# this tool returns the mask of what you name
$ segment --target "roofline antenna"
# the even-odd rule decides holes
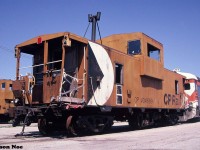
[[[91,23],[92,21],[92,30],[91,41],[95,41],[96,39],[96,29],[97,21],[99,21],[101,16],[101,12],[97,12],[97,14],[96,15],[88,14],[88,22]]]

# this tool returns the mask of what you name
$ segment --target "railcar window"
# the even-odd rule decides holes
[[[115,66],[115,83],[118,84],[123,84],[123,65],[121,64],[116,63]]]
[[[128,41],[128,54],[133,55],[135,55],[140,54],[141,50],[141,45],[140,40],[135,40],[133,41]]]
[[[148,55],[149,57],[158,61],[160,61],[160,49],[159,49],[148,43],[147,46]]]
[[[9,90],[12,90],[12,84],[9,85]]]
[[[61,48],[59,49],[53,49],[49,48],[48,62],[54,62],[54,63],[49,64],[48,66],[48,70],[53,70],[51,69],[56,70],[62,69],[61,68],[61,62],[55,62],[53,61],[57,61],[62,60],[62,49]]]
[[[68,47],[67,53],[65,55],[65,71],[68,73],[76,72],[76,70],[78,66],[78,47],[73,46],[69,48]]]
[[[5,85],[7,84],[3,83],[2,83],[1,87],[3,91],[5,89]]]
[[[33,62],[33,55],[22,52],[20,57],[20,61],[21,67],[26,67],[34,65]],[[28,73],[33,73],[33,68],[29,67],[31,68],[21,69],[20,70],[20,75],[24,76],[25,75]]]
[[[178,82],[179,81],[175,80],[175,94],[178,94],[179,92],[178,86]]]
[[[11,100],[9,99],[5,99],[5,103],[10,104],[11,102]]]
[[[190,83],[186,83],[185,85],[184,83],[184,89],[186,90],[190,90]]]
[[[116,85],[116,94],[117,92],[116,97],[117,104],[122,104],[122,98],[123,100],[122,93],[122,85]]]
[[[43,70],[43,66],[39,64],[43,64],[43,55],[42,51],[39,51],[37,50],[34,55],[33,60],[33,64],[36,65],[40,65],[33,68],[33,75],[35,76],[36,84],[42,84],[43,82],[43,73],[42,75]]]

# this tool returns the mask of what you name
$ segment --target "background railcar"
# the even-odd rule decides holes
[[[183,116],[181,116],[179,120],[182,121],[187,121],[187,120],[195,118],[200,116],[200,108],[199,110],[200,102],[200,78],[190,73],[180,72],[178,69],[177,72],[178,73],[185,76],[186,78],[184,86],[185,88],[184,92],[186,97],[185,100],[185,111]]]
[[[0,122],[8,121],[12,118],[14,117],[13,111],[14,105],[14,98],[12,90],[12,80],[4,79],[0,79]]]
[[[129,125],[134,128],[140,128],[152,124],[156,124],[166,122],[173,124],[177,123],[179,115],[182,115],[184,108],[184,76],[168,70],[164,68],[163,52],[163,48],[162,44],[142,33],[135,33],[114,35],[102,39],[102,45],[68,32],[64,32],[54,34],[42,35],[27,41],[16,46],[15,52],[17,60],[16,77],[17,80],[13,82],[13,91],[16,101],[16,117],[13,124],[17,124],[20,120],[25,118],[26,125],[34,120],[38,121],[38,128],[41,133],[46,134],[57,129],[65,128],[72,134],[76,134],[80,131],[85,130],[89,130],[95,132],[101,132],[111,127],[114,120],[123,121],[129,121]],[[21,53],[32,55],[33,59],[33,64],[28,67],[20,67],[20,61]],[[32,72],[24,76],[20,76],[20,70],[30,68]]]

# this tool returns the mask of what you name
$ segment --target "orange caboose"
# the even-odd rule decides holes
[[[74,134],[85,129],[95,132],[100,132],[111,127],[114,120],[124,121],[128,120],[131,127],[138,128],[151,124],[165,122],[176,123],[184,108],[184,90],[183,83],[185,77],[164,68],[163,48],[162,44],[146,35],[142,33],[133,33],[112,35],[96,42],[91,41],[87,39],[68,32],[61,33],[42,35],[22,43],[16,46],[15,51],[17,60],[16,77],[17,80],[13,82],[13,88],[14,96],[18,101],[16,109],[16,115],[21,117],[27,111],[26,116],[38,120],[38,126],[41,133],[45,134],[59,127],[67,128],[70,133]],[[20,62],[21,53],[32,55],[33,59],[33,64],[25,68]],[[32,68],[32,73],[24,76],[20,76],[20,69]]]
[[[13,111],[14,107],[14,101],[13,103],[14,98],[12,90],[12,80],[4,79],[0,79],[0,122],[3,121],[7,121],[14,117]]]

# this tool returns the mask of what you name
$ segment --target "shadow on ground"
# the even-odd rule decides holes
[[[15,137],[21,137],[30,138],[34,137],[35,138],[48,137],[54,139],[60,139],[69,138],[82,137],[87,136],[102,135],[111,134],[127,132],[134,131],[144,130],[148,130],[158,128],[163,128],[168,126],[170,125],[155,126],[151,126],[136,130],[131,129],[129,126],[130,125],[121,125],[119,126],[111,126],[113,127],[109,130],[105,132],[101,133],[91,133],[86,131],[82,132],[78,135],[76,136],[68,135],[66,131],[57,131],[53,132],[50,134],[44,136],[38,131],[30,132],[26,132],[26,129],[25,132],[24,131],[23,135],[19,134],[16,134]],[[189,121],[182,124],[190,123],[194,123],[200,121],[200,119],[196,119],[191,121]],[[183,123],[178,123],[180,124],[174,125],[176,126],[181,124]]]

